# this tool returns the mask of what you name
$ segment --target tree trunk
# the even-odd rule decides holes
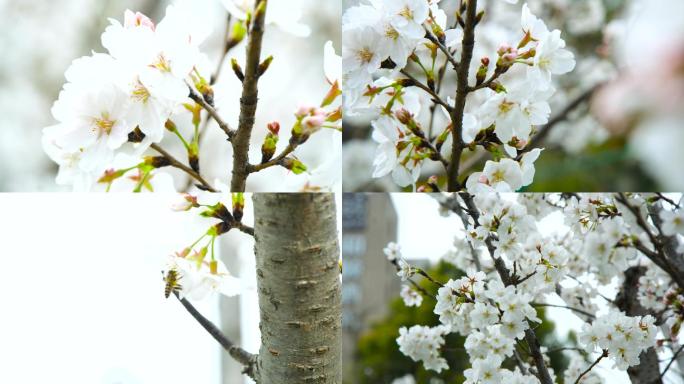
[[[629,267],[625,272],[625,280],[621,289],[616,298],[616,305],[629,316],[643,316],[650,313],[640,305],[637,296],[639,279],[646,271],[646,267],[642,266]],[[649,348],[641,353],[639,365],[629,367],[627,371],[632,384],[663,384],[660,376],[658,356],[654,348]]]
[[[256,254],[260,315],[261,345],[258,363],[258,383],[296,384],[319,383],[341,384],[342,380],[341,339],[341,280],[338,266],[339,252],[334,195],[330,194],[254,194]]]

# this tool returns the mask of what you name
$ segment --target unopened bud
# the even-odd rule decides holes
[[[187,211],[194,207],[200,207],[197,201],[197,197],[187,193],[182,195],[183,200],[176,203],[172,205],[171,209],[175,211]]]
[[[165,128],[170,131],[173,132],[174,132],[178,129],[173,121],[167,119],[165,123]]]
[[[281,160],[280,165],[287,169],[292,171],[295,174],[299,174],[303,173],[307,169],[305,165],[300,161],[297,159],[289,157],[288,157]]]
[[[262,164],[267,162],[271,160],[275,153],[277,143],[279,138],[277,134],[273,134],[272,132],[268,132],[266,136],[262,145],[261,150],[262,155],[261,162]]]
[[[235,58],[231,58],[231,66],[233,71],[238,79],[242,82],[243,82],[245,77],[241,67]]]
[[[135,143],[139,143],[143,141],[146,135],[138,128],[140,127],[136,127],[133,131],[129,132],[128,137],[128,142]]]
[[[237,222],[241,221],[243,214],[245,202],[243,193],[233,193],[232,196],[233,216]]]
[[[224,48],[226,53],[227,52],[241,42],[244,38],[247,32],[244,23],[241,21],[234,23],[229,35],[228,39]]]
[[[119,170],[109,169],[104,172],[104,173],[102,177],[96,182],[101,183],[108,184],[121,177],[125,174],[126,170]]]
[[[280,125],[278,121],[274,121],[267,124],[267,128],[272,134],[277,136],[279,132],[280,128]]]
[[[171,163],[167,157],[163,156],[148,156],[144,157],[144,164],[151,166],[154,168],[159,168],[171,165]]]
[[[412,115],[408,110],[404,108],[399,108],[395,113],[396,118],[402,123],[402,124],[407,125],[413,120],[413,116]]]
[[[258,65],[256,76],[258,77],[262,76],[268,69],[270,65],[273,60],[273,56],[271,55],[266,58],[263,62]]]
[[[200,213],[200,216],[205,217],[210,217],[217,218],[225,222],[233,222],[233,216],[223,204],[220,202],[212,206],[208,206],[206,210]]]

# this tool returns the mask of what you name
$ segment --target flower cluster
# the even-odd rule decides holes
[[[597,348],[608,352],[608,356],[614,361],[616,367],[623,370],[631,366],[639,364],[639,356],[642,351],[654,346],[656,333],[655,319],[649,315],[642,317],[630,317],[618,312],[613,312],[598,318],[591,324],[584,324],[580,336],[580,342],[592,350]]]
[[[215,250],[215,243],[217,238],[234,228],[249,233],[248,229],[242,222],[245,203],[244,194],[235,192],[232,196],[232,209],[228,209],[225,203],[215,194],[204,194],[200,196],[185,194],[171,208],[176,211],[189,211],[195,209],[202,209],[198,216],[219,220],[189,246],[171,256],[167,262],[166,271],[174,271],[178,276],[178,290],[180,298],[187,297],[193,300],[201,300],[215,293],[219,293],[229,296],[233,296],[241,293],[243,288],[241,280],[231,275],[223,263],[217,256]]]
[[[426,369],[431,369],[439,372],[443,369],[448,368],[446,360],[440,356],[439,350],[445,344],[444,335],[448,333],[448,328],[443,326],[439,326],[431,328],[426,326],[413,326],[408,329],[404,327],[400,328],[400,335],[397,340],[401,352],[410,357],[415,361],[422,361]]]
[[[199,46],[209,33],[200,20],[187,19],[188,10],[172,4],[167,9],[165,18],[157,24],[142,14],[126,11],[123,24],[113,19],[102,35],[102,44],[109,54],[97,53],[75,60],[65,74],[67,81],[52,109],[52,114],[59,123],[44,130],[44,147],[53,160],[60,165],[58,183],[71,184],[80,189],[89,189],[112,164],[117,151],[138,157],[151,144],[161,141],[169,119],[173,113],[190,113],[185,107],[190,105],[188,82],[198,82],[202,79],[201,68],[206,65],[207,59],[199,50]],[[152,160],[138,164],[135,159],[131,169],[141,169],[148,173],[155,165]]]
[[[478,47],[475,52],[481,60],[471,62],[469,73],[476,75],[476,84],[458,91],[469,96],[465,107],[456,105],[452,97],[441,97],[438,83],[446,75],[437,73],[463,64],[455,63],[463,48],[466,27],[459,13],[459,24],[447,25],[447,15],[439,6],[439,1],[417,0],[375,1],[349,8],[343,16],[343,33],[345,37],[342,51],[345,101],[344,105],[348,115],[371,112],[372,116],[373,138],[378,144],[373,166],[373,178],[391,174],[396,184],[403,187],[415,185],[427,160],[438,161],[446,167],[457,159],[448,159],[451,145],[458,145],[474,150],[478,145],[493,153],[496,160],[487,162],[483,171],[471,174],[467,180],[467,189],[472,192],[484,190],[513,191],[530,184],[534,176],[534,163],[542,150],[528,145],[535,128],[548,122],[550,111],[548,100],[554,93],[552,76],[565,74],[575,67],[574,55],[566,48],[560,30],[549,30],[543,21],[533,15],[525,3],[522,10],[521,25],[511,29],[505,40],[515,40],[514,44],[502,43],[494,53]],[[432,133],[435,109],[441,110],[447,121],[444,127]],[[453,129],[460,130],[462,143],[451,143]],[[425,84],[410,74],[415,70],[425,77]],[[457,122],[454,110],[465,108]],[[427,124],[427,109],[431,115]],[[478,21],[484,16],[479,12]],[[506,1],[514,5],[518,1]]]

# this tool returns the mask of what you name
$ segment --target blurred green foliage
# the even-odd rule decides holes
[[[582,192],[607,191],[658,191],[658,184],[642,170],[637,161],[630,156],[627,144],[620,138],[613,138],[600,145],[591,146],[581,153],[574,155],[557,150],[548,149],[543,152],[539,162],[535,162],[536,172],[534,182],[522,190],[528,192],[563,191]]]
[[[399,350],[396,339],[402,326],[422,325],[439,326],[439,317],[432,312],[436,302],[434,298],[426,297],[420,307],[406,307],[400,297],[391,302],[388,317],[370,327],[371,328],[358,339],[356,359],[352,377],[345,378],[345,383],[366,384],[375,384],[390,383],[395,379],[411,373],[419,384],[438,382],[456,384],[464,382],[463,371],[471,366],[463,346],[466,337],[455,334],[448,335],[441,355],[448,361],[449,369],[440,373],[425,370],[422,365],[403,355]],[[543,310],[538,309],[539,317],[544,321],[535,330],[542,344],[552,350],[561,344],[554,332],[555,324],[545,319]],[[447,262],[441,262],[428,273],[435,279],[443,282],[463,276],[463,272]],[[550,353],[551,365],[556,373],[561,372],[566,368],[568,363],[562,352],[558,351]],[[419,284],[428,291],[436,294],[436,287],[424,279]],[[510,369],[515,369],[514,361],[506,361],[503,365]],[[568,342],[575,344],[571,335]]]

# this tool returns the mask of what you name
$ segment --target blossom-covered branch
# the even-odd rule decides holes
[[[534,163],[541,153],[538,143],[530,144],[535,128],[548,123],[550,112],[549,100],[555,92],[553,76],[569,73],[575,66],[574,56],[566,47],[559,30],[549,30],[544,22],[532,14],[527,5],[523,5],[520,26],[496,25],[509,29],[515,44],[501,43],[494,58],[488,48],[478,48],[475,39],[475,29],[487,19],[486,11],[478,9],[477,0],[462,1],[453,26],[447,26],[447,13],[440,8],[438,1],[418,0],[382,1],[350,7],[343,16],[345,89],[344,107],[347,115],[372,113],[373,138],[378,144],[373,165],[373,178],[390,174],[398,186],[416,188],[424,163],[438,160],[445,167],[421,186],[421,191],[460,191],[467,189],[470,193],[490,191],[514,191],[532,183],[534,176]],[[464,158],[476,156],[479,147],[494,158],[486,163],[481,173],[461,174],[470,167],[460,167]],[[441,86],[444,78],[455,79],[454,97],[445,96]],[[429,110],[428,122],[424,124],[422,108],[427,105]],[[441,124],[437,135],[433,136],[433,125]],[[470,74],[475,74],[475,84],[469,84]]]
[[[43,149],[60,166],[56,183],[71,185],[77,190],[102,189],[106,191],[175,191],[177,183],[160,168],[170,165],[186,173],[188,177],[185,189],[193,187],[193,179],[198,181],[197,188],[210,191],[229,189],[240,192],[246,190],[248,174],[264,170],[267,166],[250,167],[248,156],[255,122],[258,97],[257,83],[268,69],[273,57],[261,58],[261,47],[267,25],[273,24],[297,36],[307,36],[310,29],[298,22],[300,10],[275,3],[273,16],[266,16],[267,0],[241,2],[222,0],[228,11],[227,23],[221,52],[215,70],[200,47],[211,32],[205,4],[181,0],[169,6],[163,19],[157,24],[145,15],[126,10],[123,23],[113,19],[100,38],[107,53],[96,53],[76,59],[65,73],[66,82],[52,109],[52,115],[59,123],[43,130]],[[292,135],[297,137],[297,143],[286,151],[290,156],[278,163],[302,181],[279,186],[275,189],[333,189],[340,183],[339,175],[326,169],[336,167],[341,159],[332,151],[312,170],[296,158],[296,150],[308,137],[324,128],[332,133],[329,142],[332,147],[340,137],[334,133],[340,130],[341,111],[335,106],[340,95],[340,60],[329,41],[323,49],[325,79],[331,86],[319,108],[312,109],[307,103],[298,109]],[[244,71],[235,58],[231,58],[231,65],[242,86],[237,130],[230,126],[231,116],[225,116],[215,102],[214,88],[228,53],[246,39],[246,61]],[[224,132],[233,149],[232,177],[227,169],[222,171],[221,178],[230,182],[207,182],[208,176],[200,173],[201,139],[211,120]],[[188,164],[179,161],[180,156],[172,155],[172,144],[166,141],[168,136],[184,149]],[[276,149],[278,133],[269,132],[264,144],[267,153]],[[151,165],[144,154],[150,149],[160,152],[165,161]],[[297,114],[302,109],[309,111],[303,117]],[[313,181],[320,172],[326,175]]]
[[[679,202],[681,197],[668,194],[471,194],[464,192],[457,194],[435,194],[442,215],[457,214],[464,227],[455,231],[454,248],[444,256],[444,261],[454,265],[464,273],[444,283],[439,282],[434,313],[439,316],[439,326],[414,325],[400,328],[397,340],[400,351],[429,370],[439,372],[450,367],[440,353],[458,346],[446,345],[446,334],[457,333],[463,335],[471,366],[463,372],[466,384],[478,384],[487,382],[552,383],[562,374],[565,382],[601,382],[594,368],[609,358],[614,369],[626,371],[633,383],[660,382],[672,363],[661,368],[658,361],[675,361],[680,354],[679,340],[684,319],[684,291],[676,279],[677,264],[684,261],[684,213]],[[579,349],[565,346],[562,351],[571,359],[565,372],[553,372],[548,363],[549,350],[535,332],[542,320],[537,313],[537,307],[556,308],[564,310],[583,321],[577,342]],[[399,274],[404,280],[420,272],[402,257],[399,244],[391,242],[385,250],[388,259],[399,266]],[[404,285],[400,294],[407,306],[423,306],[423,297],[412,286]],[[547,225],[546,218],[563,217],[563,224]],[[664,359],[665,345],[669,345],[672,353]],[[489,254],[489,258],[480,260],[478,252]],[[614,279],[618,275],[620,284],[616,292]],[[605,295],[611,290],[615,293],[614,300]],[[429,222],[422,217],[415,222]]]

